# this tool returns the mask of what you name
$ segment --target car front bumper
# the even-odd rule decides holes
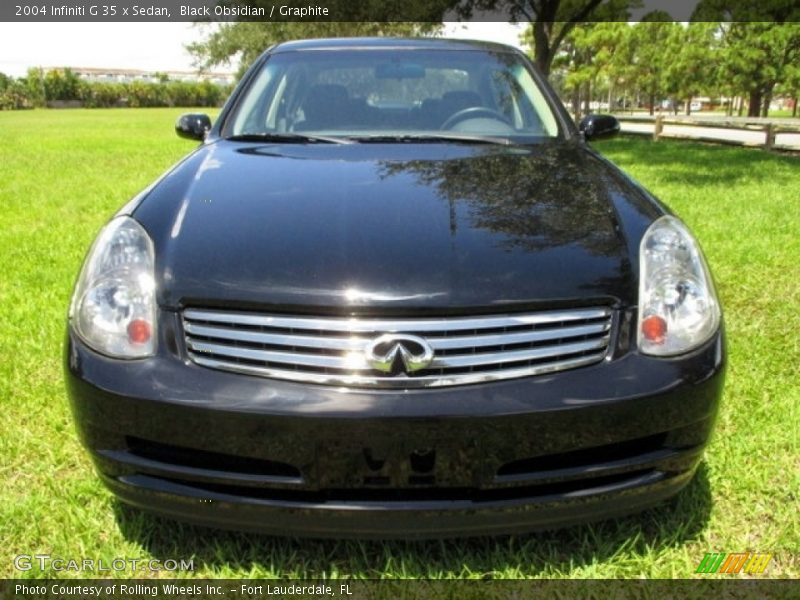
[[[217,527],[316,537],[413,538],[512,533],[557,527],[634,512],[673,496],[691,480],[713,427],[723,384],[725,357],[722,333],[691,355],[659,360],[632,352],[590,367],[524,379],[432,390],[395,391],[355,390],[284,382],[206,369],[187,361],[165,333],[156,358],[122,362],[97,355],[71,333],[67,337],[66,366],[68,389],[79,432],[105,484],[125,503],[178,519]]]

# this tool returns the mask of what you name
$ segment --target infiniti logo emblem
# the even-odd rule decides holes
[[[409,373],[426,368],[432,363],[434,356],[434,351],[426,340],[418,336],[403,334],[384,334],[370,342],[365,349],[366,360],[372,368],[383,372],[395,374],[402,372]]]

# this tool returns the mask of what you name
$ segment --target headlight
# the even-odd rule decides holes
[[[91,347],[101,353],[120,358],[139,358],[151,355],[155,352],[156,320],[154,273],[154,251],[152,242],[145,230],[131,217],[117,217],[103,229],[90,250],[76,285],[69,311],[69,318],[76,333]]]
[[[707,341],[717,329],[720,321],[720,309],[711,278],[697,243],[680,220],[671,216],[664,216],[655,221],[645,233],[640,246],[640,275],[638,325],[638,346],[641,352],[652,355],[669,356],[687,352]]]

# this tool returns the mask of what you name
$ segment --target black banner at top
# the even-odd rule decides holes
[[[15,22],[134,22],[253,21],[412,22],[470,21],[527,22],[535,20],[554,21],[636,21],[643,20],[800,22],[800,0],[631,0],[627,9],[619,10],[619,3],[611,0],[585,0],[567,3],[560,0],[137,0],[4,0],[0,5],[0,21]]]

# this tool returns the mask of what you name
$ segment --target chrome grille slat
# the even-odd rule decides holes
[[[434,350],[457,349],[467,347],[476,347],[499,346],[558,339],[598,334],[609,330],[611,324],[607,321],[602,323],[553,329],[537,330],[529,332],[451,337],[441,339],[433,338],[427,339]]]
[[[367,338],[350,338],[281,334],[272,334],[254,331],[197,325],[187,321],[184,326],[187,333],[199,336],[229,340],[258,343],[275,345],[337,350],[361,350],[371,340]]]
[[[485,365],[495,365],[505,363],[516,362],[574,354],[605,348],[608,342],[608,337],[586,342],[563,344],[556,346],[541,347],[525,350],[488,353],[480,353],[436,358],[430,368],[452,368]]]
[[[354,318],[350,319],[336,318],[323,318],[286,317],[277,315],[259,315],[237,312],[223,312],[210,310],[188,309],[184,310],[184,318],[193,321],[201,321],[291,329],[319,330],[354,333],[361,332],[378,332],[422,331],[426,332],[500,328],[605,318],[610,316],[611,312],[609,308],[595,308],[512,315],[477,317],[454,317],[430,319],[384,319]]]
[[[361,317],[357,318],[290,316],[191,308],[183,311],[183,325],[188,356],[195,363],[205,367],[273,378],[329,385],[398,388],[452,386],[530,376],[584,366],[600,361],[606,356],[613,326],[613,311],[607,307],[597,307],[487,316],[398,319]],[[368,345],[384,334],[404,334],[424,340],[434,351],[433,362],[410,374],[385,373],[374,369],[364,352]]]
[[[347,363],[345,357],[300,353],[278,352],[218,344],[189,341],[189,347],[196,352],[275,363],[326,368],[369,370],[370,368],[362,356],[356,356],[351,365]]]
[[[601,361],[605,355],[605,352],[583,357],[550,363],[537,366],[495,371],[468,373],[464,374],[409,377],[405,376],[391,377],[383,377],[332,375],[321,373],[303,373],[302,378],[294,371],[230,363],[198,356],[193,359],[197,364],[211,368],[277,379],[299,381],[324,385],[337,385],[341,386],[391,388],[439,387],[480,383],[539,375],[590,365]]]

